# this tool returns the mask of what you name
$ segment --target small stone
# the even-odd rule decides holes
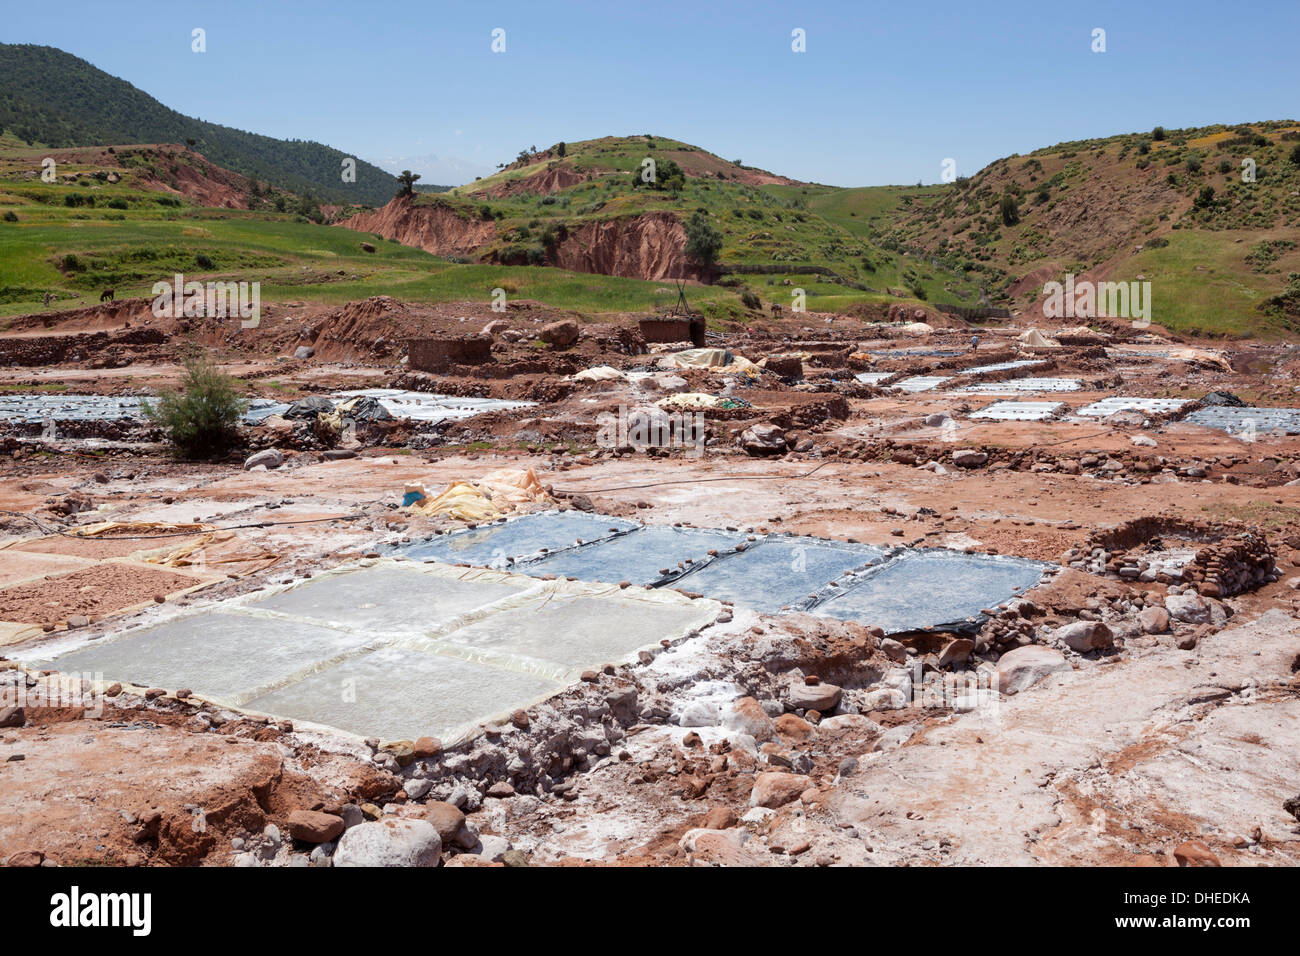
[[[342,817],[318,811],[300,809],[290,813],[288,820],[288,832],[293,839],[315,844],[325,843],[334,840],[344,832],[345,825]]]
[[[414,757],[418,759],[424,759],[433,757],[439,754],[443,749],[443,745],[440,739],[428,736],[424,736],[417,739],[412,746],[412,752]]]
[[[1172,852],[1180,867],[1218,867],[1222,865],[1218,858],[1207,845],[1198,840],[1191,840],[1180,845]]]

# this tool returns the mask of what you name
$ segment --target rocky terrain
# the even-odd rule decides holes
[[[884,320],[805,312],[707,334],[731,364],[679,364],[691,342],[648,342],[644,314],[588,316],[535,303],[418,305],[383,296],[335,307],[273,302],[255,331],[217,320],[156,320],[141,300],[18,318],[0,336],[5,396],[0,516],[0,859],[12,864],[310,866],[1058,864],[1293,865],[1300,860],[1295,736],[1300,715],[1300,427],[1223,429],[1196,423],[1200,410],[1297,406],[1290,348],[1252,340],[1224,346],[1119,324],[1085,342],[1044,325],[1047,347],[1017,322],[971,327],[921,311]],[[506,514],[556,509],[663,526],[732,529],[752,541],[775,534],[1043,561],[1043,582],[955,624],[908,629],[810,612],[763,613],[726,599],[708,626],[590,670],[558,691],[444,741],[420,726],[401,739],[366,738],[204,694],[203,688],[94,679],[36,662],[141,625],[368,562],[387,550],[481,522],[454,511],[424,513],[403,499],[408,488],[437,492],[506,469],[533,470],[542,489]],[[202,341],[271,413],[240,428],[240,448],[223,462],[178,461],[158,427],[140,418],[20,411],[32,395],[124,400],[174,385],[191,343]],[[526,404],[436,421],[340,403],[339,392],[368,388]],[[610,415],[650,409],[699,411],[703,444],[608,442],[600,433]],[[976,417],[1007,399],[1050,403],[1041,419]],[[1092,403],[1118,397],[1166,399],[1172,406],[1089,413]],[[1037,392],[1032,380],[1064,380],[1075,388]],[[450,357],[436,371],[416,366],[431,354]]]

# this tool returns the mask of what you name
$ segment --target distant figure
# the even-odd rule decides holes
[[[973,335],[971,341],[971,348],[973,351],[978,349],[979,341],[979,335]]]
[[[100,301],[101,303],[114,301],[114,289],[109,288],[103,291],[100,297]]]
[[[780,317],[782,314],[782,306],[779,304],[772,304],[772,311],[773,317]]]

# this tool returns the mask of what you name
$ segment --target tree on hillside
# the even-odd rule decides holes
[[[723,244],[723,237],[714,227],[706,213],[696,210],[685,225],[687,240],[684,251],[688,257],[699,265],[704,273],[711,272]]]
[[[1162,126],[1155,126],[1152,132],[1152,136],[1153,140],[1160,141],[1164,140],[1166,132]]]
[[[1300,166],[1300,144],[1297,144],[1292,150],[1290,154],[1290,162],[1295,165]]]
[[[1003,223],[1009,227],[1018,224],[1020,220],[1020,215],[1017,201],[1014,195],[1008,194],[1003,195],[1000,206],[1000,210]]]
[[[414,195],[414,183],[421,178],[420,174],[414,174],[409,170],[404,170],[397,178],[400,187],[397,196],[405,196],[409,197]]]
[[[562,158],[566,155],[567,149],[566,143],[562,141],[557,144],[556,150],[558,157]]]

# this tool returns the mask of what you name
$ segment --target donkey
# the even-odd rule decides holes
[[[100,297],[101,304],[105,302],[114,302],[114,289],[110,288],[103,291]]]

